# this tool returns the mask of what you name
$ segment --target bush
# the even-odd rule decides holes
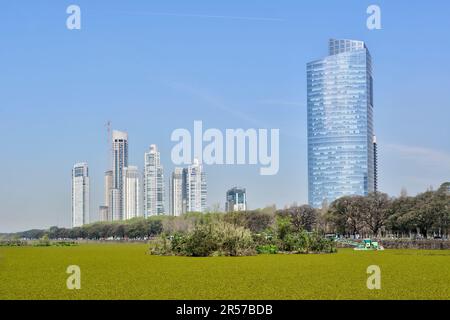
[[[0,248],[1,246],[8,247],[15,247],[22,246],[26,246],[29,244],[25,241],[17,240],[3,240],[1,241],[0,242]]]
[[[172,235],[164,235],[151,242],[151,246],[150,253],[157,255],[177,255],[197,257],[218,256],[237,256],[252,255],[256,253],[255,247],[250,230],[241,227],[237,227],[225,222],[217,222],[199,224],[191,231],[183,233],[176,233]]]
[[[46,247],[51,246],[51,243],[47,234],[44,235],[44,236],[40,238],[40,239],[36,244],[35,242],[34,246],[42,247]]]
[[[278,252],[278,247],[274,245],[262,245],[257,247],[257,253],[260,254],[277,254]]]

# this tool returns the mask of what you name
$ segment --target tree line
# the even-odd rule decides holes
[[[261,233],[270,228],[278,218],[288,219],[291,228],[296,232],[304,231],[345,236],[413,238],[441,237],[448,238],[450,229],[450,182],[435,191],[430,190],[415,196],[407,196],[404,192],[400,197],[394,198],[384,193],[372,193],[367,196],[345,196],[320,209],[316,209],[307,205],[299,206],[295,205],[278,211],[273,207],[243,212],[219,213],[189,213],[180,217],[158,216],[147,218],[136,218],[128,221],[108,222],[100,222],[70,229],[66,228],[52,227],[47,230],[31,230],[11,235],[2,236],[30,239],[39,239],[46,235],[51,239],[89,239],[93,240],[110,239],[134,239],[143,240],[153,238],[160,235],[164,232],[171,233],[181,230],[187,230],[197,223],[220,216],[221,220],[236,226],[245,228],[256,234]]]

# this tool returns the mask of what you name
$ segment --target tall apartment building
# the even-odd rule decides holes
[[[169,192],[169,207],[170,207],[169,211],[170,215],[179,216],[186,213],[186,187],[185,189],[186,181],[186,177],[185,172],[183,168],[175,168],[170,180]]]
[[[207,208],[207,191],[206,174],[203,170],[203,167],[201,163],[199,163],[198,159],[195,159],[193,164],[184,170],[185,178],[185,186],[186,208],[186,212],[205,212]]]
[[[124,173],[123,177],[124,181],[123,186],[123,209],[124,219],[128,220],[129,219],[135,218],[141,215],[140,202],[140,192],[141,194],[140,185],[140,177],[138,169],[136,166],[129,166],[124,169]]]
[[[124,220],[123,206],[124,208],[123,189],[123,182],[124,168],[128,167],[128,133],[115,130],[112,133],[112,156],[113,160],[112,177],[113,180],[112,187],[118,191],[118,195],[119,199],[109,199],[110,203],[113,202],[119,201],[119,207],[114,208],[115,212],[111,214],[113,221],[120,220]],[[111,190],[111,196],[113,193]],[[110,206],[110,210],[112,209]]]
[[[101,221],[112,221],[112,216],[109,211],[109,207],[111,194],[111,190],[113,189],[113,171],[110,170],[105,172],[104,179],[104,205],[99,207],[100,213]]]
[[[119,189],[111,189],[110,193],[109,202],[108,208],[109,206],[108,213],[111,220],[112,221],[118,221],[123,220],[122,212],[123,212],[122,208],[121,199],[121,193]]]
[[[107,206],[100,206],[99,209],[99,218],[101,222],[107,222],[111,221],[110,217],[109,216],[109,207]]]
[[[89,223],[90,207],[90,201],[89,196],[90,192],[89,179],[89,174],[88,167],[87,163],[78,163],[73,166],[72,172],[72,227],[80,227],[85,224]]]
[[[160,159],[160,153],[158,150],[156,145],[151,145],[149,151],[145,153],[144,158],[144,216],[165,215],[165,189],[163,169]]]
[[[329,55],[322,59],[308,63],[307,68],[308,170],[309,204],[314,207],[321,207],[324,202],[330,203],[336,199],[348,195],[366,195],[376,189],[375,168],[373,113],[373,92],[372,61],[370,53],[364,42],[351,40],[340,40],[330,39],[329,44]]]

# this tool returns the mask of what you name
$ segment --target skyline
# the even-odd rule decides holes
[[[94,4],[84,1],[78,2],[83,11],[83,28],[78,32],[64,29],[65,7],[48,2],[28,4],[29,12],[24,12],[18,3],[6,3],[0,19],[5,26],[0,32],[8,49],[1,52],[3,73],[0,84],[5,89],[0,98],[1,127],[11,136],[5,143],[0,173],[5,179],[0,185],[0,232],[70,225],[70,169],[77,161],[89,163],[93,204],[102,204],[104,171],[108,168],[108,147],[104,123],[110,119],[115,127],[130,134],[130,163],[143,168],[143,152],[152,144],[158,144],[162,155],[161,159],[167,178],[175,166],[170,163],[170,133],[177,128],[191,128],[194,120],[202,120],[206,127],[227,128],[280,128],[280,171],[275,177],[261,177],[254,166],[207,166],[209,206],[219,200],[223,206],[225,190],[235,185],[246,186],[249,209],[276,203],[279,208],[295,202],[307,204],[306,91],[306,62],[327,55],[323,43],[330,38],[348,38],[366,41],[374,57],[375,73],[375,127],[379,144],[379,190],[397,196],[403,186],[412,195],[450,179],[450,159],[449,98],[446,92],[450,70],[446,57],[450,49],[450,42],[444,33],[448,26],[444,8],[418,3],[378,1],[382,9],[383,30],[370,31],[365,28],[367,2],[354,1],[344,8],[330,1],[304,4],[291,1],[262,4],[255,8],[254,4],[233,2],[217,4],[194,0],[189,6],[178,1],[150,5],[138,0],[122,6],[101,1]],[[176,14],[272,18],[276,20],[255,20],[126,14],[134,11],[155,12],[172,12]],[[31,194],[27,201],[23,201],[23,193]],[[35,134],[43,143],[33,143]],[[79,116],[84,121],[71,121]]]

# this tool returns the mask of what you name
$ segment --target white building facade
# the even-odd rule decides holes
[[[130,166],[125,168],[124,169],[124,173],[123,180],[124,178],[123,187],[123,213],[126,220],[135,218],[140,216],[141,211],[140,207],[141,203],[140,196],[141,192],[140,185],[140,177],[138,169],[136,166]]]
[[[165,189],[163,169],[160,159],[160,153],[158,150],[156,145],[151,145],[149,151],[145,153],[144,158],[144,213],[145,217],[165,214]]]
[[[197,160],[199,159],[194,159],[194,163],[186,169],[185,173],[186,185],[186,212],[205,212],[207,208],[207,189],[206,174],[203,170],[203,165]]]
[[[89,195],[90,191],[88,166],[87,163],[78,163],[74,165],[72,172],[72,227],[80,227],[84,225],[89,223],[90,207],[90,199]]]
[[[186,181],[184,172],[183,168],[175,168],[170,180],[170,200],[169,198],[170,207],[169,211],[171,215],[176,216],[180,216],[186,212],[185,181]]]
[[[128,167],[128,133],[114,130],[112,134],[112,156],[113,160],[112,177],[112,189],[117,189],[119,196],[119,208],[114,207],[115,212],[111,214],[113,221],[120,220],[124,219],[123,207],[124,209],[123,187],[124,181],[123,177],[124,173],[124,168]],[[115,203],[118,199],[109,199],[109,201]],[[109,210],[112,210],[111,206]],[[113,192],[110,193],[112,196]]]

